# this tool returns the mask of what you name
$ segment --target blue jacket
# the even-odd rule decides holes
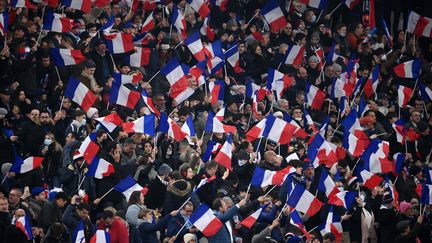
[[[179,212],[179,214],[169,220],[167,230],[167,236],[171,237],[176,235],[185,223],[185,221],[182,215]],[[183,236],[188,233],[189,233],[189,231],[185,226],[178,235],[177,239],[176,239],[175,243],[179,243],[183,242]]]
[[[169,214],[168,214],[162,218],[159,222],[153,224],[153,223],[144,222],[140,224],[138,228],[142,243],[152,243],[159,242],[157,238],[157,231],[163,230],[167,227],[169,220],[173,217]]]
[[[232,242],[233,240],[230,235],[229,231],[226,226],[225,223],[231,219],[237,214],[238,210],[238,209],[237,205],[235,205],[226,212],[224,213],[218,213],[217,218],[224,224],[214,236],[208,238],[208,243]]]

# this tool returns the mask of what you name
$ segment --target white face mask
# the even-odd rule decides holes
[[[44,145],[48,146],[53,143],[53,140],[51,139],[45,139],[44,141]]]
[[[94,32],[90,32],[89,35],[91,37],[95,37],[97,33],[96,32],[92,33]]]
[[[311,19],[312,23],[315,23],[317,18],[316,15],[313,15]]]
[[[303,121],[302,120],[302,118],[301,117],[297,117],[293,119],[299,122]]]
[[[384,54],[385,55],[381,56],[381,61],[386,61],[387,60],[387,56]]]
[[[81,120],[80,124],[81,126],[85,126],[86,124],[86,119],[82,119],[84,120]]]
[[[339,33],[342,37],[345,37],[346,36],[346,32],[343,32]]]

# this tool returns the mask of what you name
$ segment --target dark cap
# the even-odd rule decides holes
[[[40,193],[45,191],[45,189],[41,187],[36,187],[32,189],[31,192],[31,196],[33,197],[39,194],[40,194]]]
[[[92,60],[87,60],[85,63],[85,68],[96,68],[96,65],[94,61]]]
[[[396,226],[396,227],[399,232],[403,232],[404,231],[410,226],[410,221],[408,220],[405,220],[398,222]]]
[[[13,93],[11,89],[7,87],[6,87],[2,89],[1,88],[0,93],[8,95],[12,95],[12,93]]]

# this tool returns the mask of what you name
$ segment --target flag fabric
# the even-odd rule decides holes
[[[154,136],[155,132],[155,114],[148,114],[150,115],[145,115],[132,122],[127,122],[122,124],[123,131],[127,133],[141,133],[151,135],[149,136]]]
[[[313,8],[319,9],[320,10],[324,8],[327,4],[327,0],[304,0],[300,1],[302,2]]]
[[[269,68],[268,72],[267,81],[267,89],[273,91],[275,91],[277,100],[280,100],[285,90],[289,88],[290,86],[294,85],[295,81],[294,78],[280,72],[274,69],[270,68]]]
[[[210,58],[218,57],[222,58],[224,57],[221,40],[218,40],[204,46],[204,50],[207,57]]]
[[[291,139],[292,139],[293,135],[297,128],[291,124],[281,119],[277,118],[272,115],[270,115],[266,117],[266,122],[264,130],[262,132],[262,136],[276,143],[282,144],[286,144],[290,143]]]
[[[424,100],[429,102],[432,101],[432,92],[431,88],[427,87],[426,85],[421,82],[419,82],[418,85],[420,92],[420,94],[423,99]]]
[[[336,154],[336,150],[331,146],[330,142],[327,142],[323,136],[322,137],[319,133],[314,136],[314,137],[309,146],[307,152],[308,157],[310,162],[312,162],[314,166],[314,168],[316,168],[321,164],[325,164],[328,168],[332,167],[334,163],[338,162],[338,157]]]
[[[334,181],[333,180],[328,173],[326,169],[322,167],[322,168],[318,185],[317,187],[318,191],[323,192],[326,194],[327,198],[330,198],[340,192],[340,191],[337,186],[336,188]]]
[[[304,118],[304,125],[305,129],[304,130],[308,131],[310,133],[314,133],[314,134],[318,132],[318,130],[317,130],[313,120],[311,116],[309,114],[305,108],[303,116]]]
[[[252,142],[258,138],[262,137],[262,133],[265,127],[266,123],[266,118],[264,118],[256,124],[256,125],[249,129],[245,136],[247,140],[247,141]]]
[[[214,41],[215,37],[215,33],[214,32],[211,28],[209,24],[209,16],[208,16],[204,19],[202,27],[201,26],[200,31],[201,35],[206,36],[209,41]]]
[[[28,0],[12,0],[11,2],[11,6],[15,8],[22,8],[35,9],[38,7],[34,5]]]
[[[267,170],[259,166],[256,166],[255,170],[250,183],[254,186],[261,187],[265,187],[271,185],[276,185],[280,186],[284,181],[287,175],[296,171],[292,166],[288,166],[283,169],[276,171]]]
[[[78,64],[86,60],[86,57],[84,57],[80,50],[67,49],[55,48],[51,48],[50,51],[51,56],[53,61],[56,66],[61,67],[69,66]]]
[[[287,203],[289,206],[294,208],[298,211],[303,213],[310,217],[311,217],[317,213],[321,208],[323,204],[322,202],[317,199],[317,198],[304,188],[304,186],[300,184],[297,184],[289,195]]]
[[[279,5],[277,0],[270,0],[261,10],[261,15],[263,15],[266,20],[270,25],[271,30],[272,32],[276,32],[283,28],[287,25],[287,22],[283,13]]]
[[[10,169],[11,172],[16,172],[14,173],[22,174],[30,171],[41,166],[42,162],[44,159],[44,157],[29,157],[24,160],[21,159],[16,161],[15,162]]]
[[[97,156],[95,156],[91,163],[88,166],[88,170],[85,176],[89,176],[94,177],[98,179],[101,179],[114,173],[115,172],[114,167],[111,163]]]
[[[210,12],[210,10],[206,3],[202,0],[187,0],[187,1],[192,8],[193,9],[203,18],[206,18]]]
[[[422,60],[418,58],[413,60],[412,60],[399,64],[393,68],[396,75],[402,78],[416,78],[420,75],[422,63]]]
[[[18,218],[17,218],[15,222],[15,224],[16,228],[21,230],[26,236],[28,240],[33,240],[33,236],[31,227],[29,218],[27,217],[29,216],[22,216]]]
[[[110,132],[111,132],[117,127],[121,125],[122,125],[123,121],[120,117],[116,112],[114,112],[104,117],[94,118],[97,121],[105,128]]]
[[[351,10],[363,0],[343,0],[345,5]]]
[[[328,53],[326,57],[326,62],[330,64],[331,63],[332,63],[337,60],[337,58],[341,57],[341,56],[335,53],[335,51],[336,43],[333,43],[330,48]]]
[[[97,98],[86,86],[77,79],[74,77],[70,77],[69,82],[64,94],[65,97],[69,98],[76,103],[81,106],[81,108],[85,111],[86,111],[93,105]]]
[[[89,243],[110,243],[110,233],[103,230],[97,230],[96,232],[91,239]]]
[[[103,33],[108,34],[109,34],[114,26],[114,17],[110,17],[112,18],[109,18],[107,22],[102,26],[101,25],[100,31],[103,31]],[[96,1],[95,4],[96,6]]]
[[[8,31],[8,19],[9,13],[7,12],[3,12],[1,13],[0,14],[0,35],[6,36],[6,35]]]
[[[365,132],[361,126],[357,117],[357,112],[353,109],[343,121],[342,120],[341,126],[343,126],[344,130],[342,146],[353,156],[360,156],[370,143],[368,137]]]
[[[420,200],[422,204],[427,205],[432,205],[432,185],[430,185],[424,184],[422,188],[421,196],[421,200]]]
[[[91,163],[91,162],[98,152],[100,148],[96,141],[97,141],[96,137],[97,137],[96,133],[90,133],[82,143],[79,149],[78,150],[80,155],[84,158],[87,163]]]
[[[232,157],[232,136],[233,135],[229,134],[225,142],[214,159],[214,161],[221,165],[227,169],[231,171],[232,169],[231,161]]]
[[[106,34],[105,36],[106,44],[111,54],[119,54],[129,52],[134,50],[134,44],[132,40],[132,35],[122,32],[120,33]]]
[[[131,67],[140,67],[145,66],[149,64],[150,58],[151,49],[149,48],[136,47],[135,46],[136,50],[133,54],[130,55],[126,58]]]
[[[236,127],[224,124],[216,117],[215,116],[213,112],[209,111],[208,114],[205,130],[205,132],[209,132],[226,133],[236,133],[237,131]]]
[[[360,158],[364,161],[363,169],[367,170],[372,173],[387,173],[392,171],[392,162],[388,160],[389,149],[389,142],[378,139],[373,139]]]
[[[174,92],[173,91],[170,93],[170,97],[179,104],[186,100],[192,95],[193,95],[195,91],[193,88],[189,87],[186,87],[182,90],[178,90]]]
[[[375,0],[370,0],[369,5],[369,26],[371,29],[376,27],[375,9]]]
[[[312,109],[317,110],[321,109],[321,107],[326,97],[326,94],[317,87],[307,82],[306,85],[306,93],[305,98],[307,103]]]
[[[113,79],[114,77],[114,82],[124,85],[125,84],[133,83],[137,83],[143,79],[143,76],[141,72],[137,72],[139,73],[135,75],[127,75],[116,72],[113,72],[112,75]]]
[[[364,184],[362,185],[371,190],[373,189],[381,183],[384,179],[381,177],[370,172],[366,170],[362,170],[360,173],[360,178],[363,183]]]
[[[148,95],[145,89],[143,89],[141,93],[141,96],[144,102],[151,112],[155,114],[156,116],[160,117],[160,112],[155,106],[152,99]]]
[[[48,31],[60,33],[64,33],[72,30],[72,19],[66,18],[67,17],[62,17],[62,15],[55,13],[51,10],[47,10],[43,21],[43,29]]]
[[[168,117],[166,113],[161,113],[159,124],[159,131],[162,132],[167,133],[169,137],[170,137],[178,142],[183,140],[187,135],[187,134],[182,131],[180,126],[174,121],[169,117]]]
[[[151,12],[144,22],[141,28],[141,33],[149,32],[149,31],[153,30],[153,29],[155,26],[155,21],[153,16],[153,12]]]
[[[177,59],[173,58],[160,70],[160,71],[167,79],[170,84],[171,92],[183,91],[185,88],[189,86],[189,82],[188,82],[186,74],[189,72],[189,68],[185,65],[181,65]]]
[[[392,184],[387,175],[386,176],[385,181],[384,188],[388,188],[388,192],[391,196],[394,201],[394,205],[396,206],[396,209],[399,209],[398,204],[398,200],[399,196],[397,191],[395,187],[396,186]],[[386,193],[385,191],[384,195],[385,197],[385,193]]]
[[[404,165],[405,159],[405,154],[398,152],[393,155],[394,166],[393,170],[395,174],[395,175],[399,175],[401,172]]]
[[[216,175],[214,175],[209,178],[208,178],[204,175],[202,176],[205,178],[201,179],[201,180],[197,186],[196,187],[194,191],[195,192],[203,186],[208,183],[216,179],[217,178]]]
[[[176,4],[174,4],[172,10],[171,24],[175,26],[179,35],[179,37],[183,40],[187,38],[187,31],[186,33],[187,27],[186,22],[184,17],[181,12],[178,8]]]
[[[372,97],[376,92],[379,81],[380,73],[380,65],[378,64],[376,64],[373,69],[371,73],[364,86],[364,90],[363,90],[367,97]]]
[[[225,52],[224,51],[224,55],[229,64],[232,66],[235,73],[241,73],[245,71],[240,67],[240,55],[238,51],[238,45],[236,42],[235,45],[229,49]]]
[[[181,130],[185,133],[190,137],[192,137],[196,136],[195,128],[194,127],[193,120],[191,115],[188,116],[188,117],[181,128]]]
[[[333,197],[329,198],[328,203],[329,204],[337,206],[343,207],[348,210],[351,206],[355,199],[358,194],[357,192],[353,191],[343,191],[334,195]]]
[[[194,56],[198,61],[199,62],[200,62],[206,59],[205,54],[204,48],[200,37],[199,31],[198,33],[197,31],[193,33],[188,35],[188,37],[183,41]],[[193,0],[195,1],[197,0]]]
[[[91,12],[92,5],[92,1],[90,0],[63,0],[61,1],[62,5],[63,5],[70,8],[78,10],[81,10],[82,12],[89,13]]]
[[[423,172],[425,175],[426,179],[426,183],[428,184],[432,184],[432,169],[426,168],[425,168]]]
[[[407,105],[410,100],[412,96],[414,91],[410,88],[405,86],[399,85],[398,88],[398,103],[399,107],[403,108]]]
[[[254,224],[255,224],[261,213],[267,206],[268,204],[262,206],[249,216],[244,219],[240,222],[241,225],[249,229],[251,229]]]
[[[150,40],[154,39],[154,38],[151,34],[144,32],[145,33],[138,34],[132,39],[133,43],[137,45],[146,46],[149,44]]]
[[[189,71],[188,75],[189,75],[193,78],[194,78],[197,83],[197,86],[200,86],[205,84],[205,79],[206,75],[205,70],[206,72],[206,65],[207,61],[205,60],[202,61],[198,63],[194,66],[189,69]]]
[[[72,242],[75,243],[80,243],[85,242],[84,224],[83,220],[80,220],[80,221],[77,226],[72,237]]]
[[[288,64],[292,65],[301,66],[303,59],[305,51],[305,48],[301,46],[297,45],[291,45],[286,52],[283,62],[284,64]]]
[[[297,211],[295,209],[290,212],[290,224],[291,224],[299,228],[303,234],[308,239],[310,239],[312,236],[308,233],[304,227],[300,216]]]
[[[418,36],[422,36],[430,38],[432,38],[432,19],[430,18],[425,17],[418,14],[413,11],[411,11],[408,18],[407,29],[407,31],[414,34]]]
[[[115,104],[123,106],[132,109],[134,109],[141,96],[141,94],[137,91],[133,91],[126,87],[126,86],[113,82],[111,87],[110,92],[109,100],[110,104]]]
[[[283,117],[283,120],[287,121],[290,124],[296,127],[296,129],[294,133],[294,137],[304,139],[306,139],[308,135],[298,123],[293,119],[292,118],[289,114],[285,113]]]
[[[101,8],[105,7],[106,6],[111,3],[111,0],[96,0],[92,1],[95,6]]]
[[[342,222],[340,215],[339,215],[335,213],[334,212],[333,206],[331,206],[327,215],[327,220],[320,225],[319,224],[319,229],[322,236],[323,236],[327,233],[333,233],[336,239],[336,242],[342,242],[343,229],[342,227],[341,220]]]
[[[221,144],[216,142],[212,140],[209,140],[207,144],[207,146],[206,150],[202,156],[202,160],[205,162],[207,162],[211,160],[212,155],[216,155],[218,151],[219,151],[222,146]]]
[[[115,187],[114,185],[114,189],[122,193],[125,197],[128,202],[130,197],[133,191],[142,191],[143,189],[143,187],[138,184],[134,179],[133,177],[129,175],[118,183]]]
[[[222,80],[217,80],[213,82],[209,82],[208,86],[211,96],[211,103],[213,104],[217,102],[219,100],[224,100],[225,86],[225,82]]]
[[[190,218],[189,221],[199,230],[207,237],[210,237],[216,234],[223,225],[223,223],[214,215],[212,210],[206,205],[205,204],[201,204],[193,213]]]
[[[229,0],[211,0],[209,1],[213,4],[212,5],[219,7],[221,11],[225,12],[227,9],[226,5],[228,4]]]

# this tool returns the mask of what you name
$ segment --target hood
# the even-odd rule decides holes
[[[186,196],[190,191],[191,193],[191,187],[190,183],[183,179],[180,179],[169,185],[168,184],[167,191],[175,195],[176,196],[182,197]]]

